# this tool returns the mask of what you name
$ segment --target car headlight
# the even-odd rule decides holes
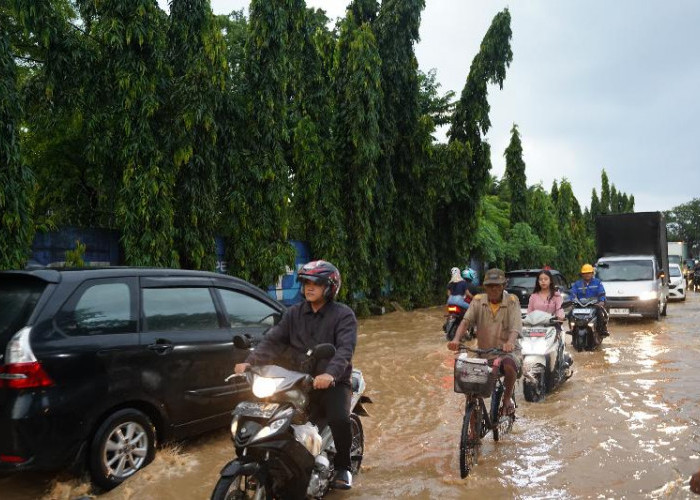
[[[648,292],[644,292],[639,295],[639,299],[643,301],[652,300],[656,299],[658,294],[654,291],[646,291]]]
[[[252,387],[252,391],[255,396],[259,398],[265,398],[269,397],[274,394],[279,386],[284,380],[284,378],[270,378],[258,376],[255,376]]]

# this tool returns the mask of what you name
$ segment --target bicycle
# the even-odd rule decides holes
[[[495,442],[499,441],[500,437],[511,431],[515,418],[514,414],[504,415],[501,399],[505,389],[503,381],[504,376],[498,373],[499,366],[493,367],[485,358],[467,358],[465,350],[479,355],[498,354],[507,354],[499,349],[474,349],[464,346],[459,346],[460,353],[455,362],[455,374],[454,391],[460,393],[464,393],[466,398],[465,411],[461,433],[459,459],[460,457],[460,478],[465,478],[477,463],[479,448],[484,437],[491,431]],[[488,411],[484,399],[490,397],[490,411]],[[516,404],[514,394],[511,398],[514,408]]]

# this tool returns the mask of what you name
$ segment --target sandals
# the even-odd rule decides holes
[[[346,490],[351,489],[352,485],[352,475],[348,470],[341,469],[336,472],[332,481],[331,482],[331,486],[333,489]]]

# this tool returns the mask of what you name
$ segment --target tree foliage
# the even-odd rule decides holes
[[[511,140],[504,153],[506,160],[506,164],[504,180],[507,184],[511,206],[511,224],[515,224],[526,221],[527,217],[527,190],[525,168],[525,164],[522,157],[523,150],[519,132],[516,124],[514,124],[511,130]]]
[[[684,203],[673,208],[669,211],[665,212],[667,222],[669,229],[669,233],[668,237],[669,241],[683,241],[687,243],[693,255],[696,256],[700,254],[700,198],[693,198],[691,201]]]

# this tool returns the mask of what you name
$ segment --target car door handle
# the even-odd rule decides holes
[[[147,346],[148,349],[154,351],[158,354],[166,354],[170,352],[174,347],[174,345],[168,341],[164,339],[157,339],[156,342]]]

